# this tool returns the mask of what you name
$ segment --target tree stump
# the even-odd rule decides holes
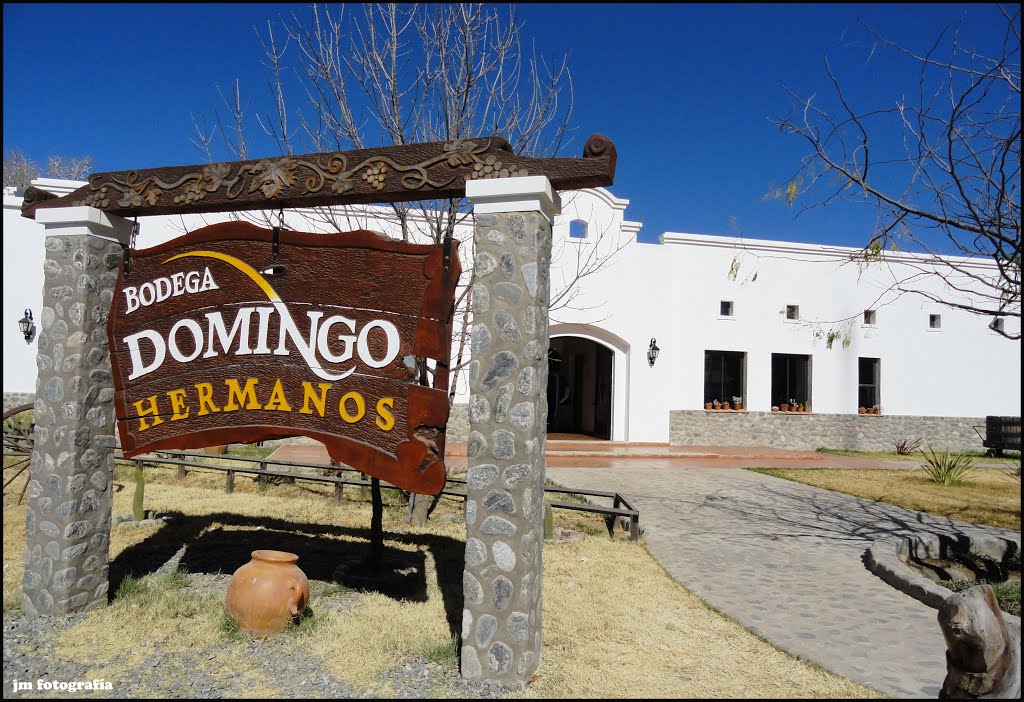
[[[949,597],[939,610],[938,621],[947,644],[947,675],[939,695],[939,699],[964,699],[1021,698],[1020,668],[1020,639],[1011,635],[1000,609],[993,588],[988,585],[980,585]]]

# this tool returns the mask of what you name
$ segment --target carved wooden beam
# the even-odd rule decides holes
[[[583,158],[534,158],[516,155],[507,141],[499,136],[329,153],[273,157],[265,159],[91,174],[86,185],[60,198],[31,186],[26,190],[21,215],[34,220],[38,208],[91,206],[121,217],[324,206],[464,197],[467,180],[530,175],[546,175],[557,191],[612,185],[617,153],[609,138],[593,134],[585,143]]]

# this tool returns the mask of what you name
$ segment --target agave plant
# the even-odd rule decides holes
[[[895,443],[896,454],[901,455],[910,455],[915,453],[920,450],[920,446],[923,444],[922,439],[902,438]]]
[[[921,452],[927,462],[921,466],[933,482],[947,486],[958,486],[963,484],[968,476],[974,469],[972,457],[963,452],[950,454],[948,448],[939,453],[932,450],[930,446]]]

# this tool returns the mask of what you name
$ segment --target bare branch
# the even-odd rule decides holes
[[[210,127],[203,118],[193,117],[193,142],[208,159],[218,145],[232,159],[244,158],[248,143],[245,121],[255,118],[259,128],[273,139],[281,153],[342,150],[501,134],[518,153],[534,156],[556,156],[568,145],[573,109],[572,76],[566,56],[543,56],[524,36],[524,24],[516,15],[516,6],[501,7],[488,4],[378,4],[318,6],[292,12],[259,34],[266,74],[266,94],[252,114],[241,98],[241,85],[236,81],[227,97],[218,89],[221,104]],[[378,228],[404,240],[442,242],[447,238],[459,239],[462,260],[473,260],[472,224],[468,202],[463,199],[392,204],[384,207],[322,208],[302,212],[302,226],[318,231],[346,231],[357,228]],[[564,288],[553,292],[552,307],[580,305],[577,283],[611,261],[627,242],[612,241],[612,231],[598,237],[600,245],[580,248]],[[472,322],[470,269],[462,277],[453,318],[459,325],[450,381],[454,393]],[[266,221],[268,212],[242,215],[255,222]]]
[[[959,24],[946,28],[924,52],[916,52],[867,28],[874,40],[873,53],[878,47],[919,65],[916,102],[899,95],[891,107],[858,108],[848,101],[841,81],[826,58],[825,70],[838,106],[835,117],[812,96],[804,98],[787,89],[795,107],[789,115],[772,118],[782,132],[800,137],[810,150],[784,188],[775,188],[770,197],[788,196],[790,202],[823,190],[817,199],[802,202],[797,213],[840,201],[874,205],[877,212],[875,231],[867,235],[867,254],[895,246],[922,255],[922,274],[894,284],[892,291],[920,295],[953,308],[988,317],[1020,317],[1020,55],[1019,8],[998,7],[1007,29],[988,53],[972,50],[961,44]],[[902,151],[892,149],[893,135],[901,135]],[[943,285],[950,295],[935,294]]]

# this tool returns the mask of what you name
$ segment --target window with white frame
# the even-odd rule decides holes
[[[791,321],[795,321],[800,319],[799,305],[786,305],[785,314],[785,319]]]
[[[734,317],[734,306],[733,301],[722,300],[720,303],[720,317]]]
[[[990,324],[990,328],[994,331],[998,333],[1005,333],[1005,322],[1004,318],[1000,317],[995,317]]]
[[[863,324],[867,326],[872,326],[876,325],[876,310],[868,309],[864,310],[863,317]]]
[[[941,330],[942,326],[940,314],[928,314],[928,328],[931,330]]]

